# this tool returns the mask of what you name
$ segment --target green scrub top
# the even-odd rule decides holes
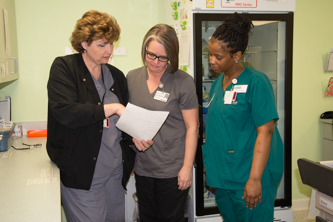
[[[234,104],[224,104],[224,98],[225,92],[223,92],[222,83],[224,75],[215,80],[210,91],[210,102],[206,122],[206,143],[202,146],[203,154],[203,159],[206,170],[206,178],[208,186],[224,189],[239,190],[243,189],[249,177],[252,162],[254,146],[257,136],[256,128],[272,120],[278,121],[278,114],[276,109],[274,95],[271,83],[265,74],[248,67],[247,66],[237,79],[236,85],[230,85],[225,91],[229,91],[233,88],[243,89],[243,92],[238,91]],[[276,186],[280,181],[283,173],[284,163],[284,152],[283,143],[275,123],[275,130],[272,138],[269,158],[262,176],[262,187],[270,186],[273,182]]]

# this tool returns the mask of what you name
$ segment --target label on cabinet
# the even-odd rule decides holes
[[[332,211],[333,211],[333,203],[330,201],[322,197],[319,197],[319,205],[321,205],[321,206],[326,208]]]

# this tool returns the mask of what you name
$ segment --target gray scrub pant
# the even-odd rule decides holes
[[[90,190],[85,190],[69,188],[65,187],[61,182],[61,197],[63,206],[68,222],[86,222],[90,221],[95,222],[102,222],[106,221],[111,222],[125,222],[125,191],[121,184],[122,176],[122,168],[111,175],[95,178],[94,176]]]

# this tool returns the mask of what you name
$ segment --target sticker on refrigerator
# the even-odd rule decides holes
[[[257,0],[222,0],[221,3],[221,7],[224,8],[257,8]]]
[[[214,0],[206,0],[206,8],[214,8]]]

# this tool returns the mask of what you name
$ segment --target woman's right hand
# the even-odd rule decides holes
[[[149,147],[153,145],[153,141],[151,140],[144,141],[146,140],[140,140],[133,138],[133,142],[138,150],[143,152],[147,150]]]
[[[110,104],[105,104],[104,107],[104,111],[105,115],[107,118],[114,114],[118,114],[116,115],[121,116],[124,110],[125,110],[125,106],[121,105],[123,104],[117,103],[114,103]]]

